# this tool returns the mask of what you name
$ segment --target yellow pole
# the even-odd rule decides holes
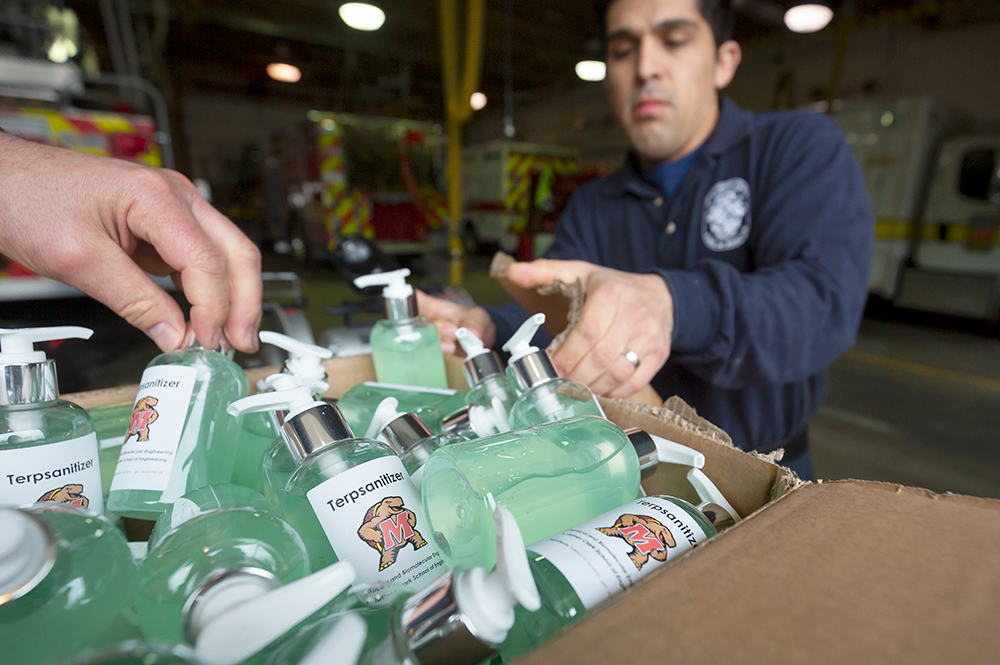
[[[450,283],[455,286],[461,286],[465,260],[464,248],[457,229],[461,218],[461,177],[462,173],[461,154],[461,128],[471,115],[469,100],[478,85],[481,65],[483,22],[485,0],[468,0],[467,6],[464,69],[459,76],[458,45],[458,0],[440,0],[440,16],[444,91],[448,145],[448,159],[446,169],[448,188],[450,270]]]

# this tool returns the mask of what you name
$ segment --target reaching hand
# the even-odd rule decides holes
[[[455,332],[461,327],[467,328],[479,337],[487,348],[491,348],[495,341],[496,333],[495,327],[488,313],[482,307],[468,308],[426,294],[417,289],[416,294],[420,313],[434,321],[439,333],[443,354],[448,355],[457,355],[459,347]]]
[[[176,301],[145,274],[170,275],[191,304],[190,316],[192,329],[203,347],[216,348],[224,333],[232,345],[244,351],[257,350],[261,309],[260,251],[231,222],[207,203],[185,177],[172,171],[36,144],[0,133],[0,251],[35,272],[73,286],[99,300],[151,337],[162,350],[171,350],[181,345],[187,324]]]
[[[532,262],[512,264],[508,269],[506,278],[520,287],[531,289],[550,285],[557,280],[573,284],[580,278],[585,292],[585,300],[580,319],[562,345],[552,356],[553,363],[562,376],[575,378],[589,385],[596,394],[614,397],[628,397],[647,384],[663,366],[669,356],[674,322],[674,303],[666,283],[659,275],[626,273],[581,261],[563,261],[540,259]],[[631,350],[638,359],[637,367],[624,355]]]

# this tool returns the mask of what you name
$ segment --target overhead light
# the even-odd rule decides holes
[[[482,109],[486,106],[487,102],[487,98],[485,94],[481,92],[474,92],[471,96],[470,101],[470,105],[472,109],[478,111]]]
[[[788,9],[784,15],[784,21],[789,30],[798,33],[811,33],[819,31],[826,27],[831,21],[833,17],[833,10],[828,6],[820,4],[799,4]]]
[[[349,27],[363,31],[373,31],[378,29],[384,24],[385,18],[385,13],[379,8],[370,4],[354,2],[349,2],[340,6],[339,10],[339,14],[342,19]]]
[[[595,60],[584,60],[577,63],[575,67],[575,71],[578,77],[585,81],[601,81],[605,78],[606,72],[606,63]]]
[[[298,82],[301,78],[301,72],[299,68],[287,63],[271,63],[266,68],[267,74],[274,80],[291,83]]]

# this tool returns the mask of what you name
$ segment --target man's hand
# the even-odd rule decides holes
[[[575,378],[587,384],[596,394],[614,397],[629,397],[645,386],[662,367],[669,356],[674,322],[674,302],[665,281],[659,275],[626,273],[581,261],[561,261],[541,259],[532,262],[512,264],[507,270],[507,279],[523,288],[536,288],[550,285],[557,280],[572,284],[580,278],[586,295],[580,319],[563,344],[552,356],[553,363],[562,376]],[[637,368],[625,357],[626,350],[634,352],[640,360]]]
[[[203,347],[216,348],[224,335],[237,348],[249,352],[257,349],[261,307],[260,252],[237,227],[205,201],[185,177],[175,172],[36,144],[0,133],[0,252],[36,272],[73,286],[99,300],[151,337],[162,350],[173,350],[182,343],[187,326],[177,302],[145,274],[170,275],[191,304],[191,327]]]
[[[483,342],[487,348],[491,348],[495,342],[496,332],[495,327],[488,313],[482,307],[468,308],[426,294],[416,290],[419,312],[433,321],[438,329],[442,350],[445,355],[457,355],[459,348],[456,335],[457,328],[464,327],[475,333]]]

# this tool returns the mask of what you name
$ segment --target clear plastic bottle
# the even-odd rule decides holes
[[[338,408],[352,430],[360,433],[373,434],[372,420],[378,405],[388,397],[396,398],[401,411],[417,414],[432,431],[440,431],[443,417],[464,406],[466,393],[446,388],[430,388],[371,382],[365,382],[350,388],[336,402]]]
[[[422,490],[424,512],[436,547],[449,567],[492,566],[490,556],[495,549],[491,515],[494,504],[504,504],[516,518],[526,541],[530,544],[598,516],[641,496],[641,472],[664,460],[698,468],[704,466],[704,456],[691,449],[636,429],[625,432],[604,418],[583,416],[440,448],[425,463]]]
[[[70,338],[90,338],[92,330],[76,327],[52,327],[24,329],[0,329],[0,464],[0,506],[15,506],[38,502],[70,504],[100,514],[105,513],[98,442],[92,419],[82,407],[60,399],[55,364],[40,351],[34,351],[33,343]]]
[[[545,320],[545,314],[535,314],[525,322],[502,348],[512,354],[508,364],[508,372],[513,375],[522,393],[509,412],[510,429],[515,430],[582,415],[605,416],[596,398],[588,387],[574,379],[560,378],[547,354],[529,343]]]
[[[273,512],[263,496],[245,487],[230,484],[206,486],[182,496],[159,518],[150,539],[150,548],[141,568],[136,607],[144,634],[149,638],[193,645],[196,640],[196,626],[204,620],[198,614],[240,603],[305,576],[310,570],[304,544],[292,527]]]
[[[94,408],[87,410],[93,421],[98,441],[103,491],[106,498],[109,493],[121,448],[132,417],[133,403],[118,404]]]
[[[225,411],[230,403],[249,394],[246,374],[223,351],[203,349],[195,340],[185,349],[164,353],[153,359],[143,373],[130,424],[119,458],[109,497],[109,510],[127,517],[153,521],[178,498],[191,490],[208,485],[226,483],[231,480],[236,456],[240,423]]]
[[[424,465],[434,451],[443,446],[468,440],[462,436],[450,434],[434,434],[416,413],[402,413],[397,409],[398,403],[395,398],[388,397],[380,404],[372,421],[378,428],[378,439],[390,444],[400,456],[415,488],[419,493]]]
[[[68,658],[87,648],[108,646],[100,642],[101,635],[131,603],[138,576],[136,567],[124,537],[106,518],[72,507],[40,504],[19,509],[0,508],[0,606],[0,655],[3,661],[20,665],[46,664]]]
[[[376,375],[380,382],[442,388],[448,388],[443,356],[437,329],[432,321],[419,314],[413,288],[404,281],[411,272],[407,269],[376,273],[354,279],[355,284],[359,289],[384,284],[383,296],[386,318],[378,321],[372,329],[370,340]]]
[[[706,476],[695,485],[703,502],[698,508],[681,499],[668,496],[644,497],[565,531],[528,546],[528,558],[532,574],[541,596],[541,609],[532,613],[515,608],[516,620],[500,650],[503,659],[508,662],[538,646],[567,626],[582,619],[597,605],[612,598],[670,561],[714,536],[718,530],[739,520],[718,505],[726,500]]]
[[[196,659],[193,651],[179,645],[149,644],[143,641],[131,640],[119,644],[109,649],[81,657],[68,662],[62,665],[200,665]]]
[[[466,395],[466,404],[464,408],[447,416],[442,427],[444,432],[470,438],[510,431],[509,413],[520,395],[503,371],[499,358],[493,351],[486,349],[479,338],[466,328],[458,328],[456,336],[467,356],[463,368],[470,390]]]
[[[419,588],[431,580],[431,572],[442,565],[440,558],[423,536],[424,526],[417,494],[400,459],[387,443],[355,437],[335,406],[316,400],[308,387],[253,395],[229,406],[232,415],[271,410],[288,410],[281,430],[297,466],[279,496],[283,514],[303,538],[313,567],[319,568],[341,560],[350,562],[356,571],[359,585],[372,585],[386,582]]]
[[[254,413],[241,417],[238,450],[233,471],[232,482],[260,492],[265,492],[261,466],[264,457],[280,438],[280,423],[275,413]],[[290,354],[281,373],[305,381],[326,382],[326,373],[322,360],[332,357],[333,353],[329,348],[303,342],[282,334],[270,331],[260,331],[259,336],[261,343],[275,345]],[[258,383],[258,391],[269,389],[263,381]]]

